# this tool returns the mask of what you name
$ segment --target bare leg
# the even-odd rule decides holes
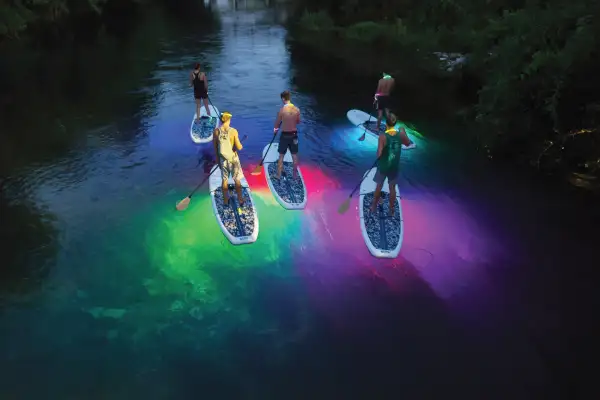
[[[389,199],[390,212],[390,216],[394,216],[395,211],[396,197],[396,180],[394,179],[395,180],[390,180],[388,181],[389,185],[389,190],[390,194]]]
[[[284,154],[280,154],[279,156],[277,170],[277,178],[278,180],[281,176],[283,166],[283,162]]]
[[[292,154],[293,164],[293,177],[294,179],[298,177],[298,174],[297,169],[299,164],[298,155],[296,154]]]
[[[225,177],[222,182],[223,182],[222,185],[223,196],[224,204],[227,205],[229,201],[228,181]]]
[[[237,194],[238,202],[240,206],[244,204],[244,201],[242,191],[241,181],[238,179],[236,180],[235,181],[235,186]]]
[[[195,99],[196,107],[196,120],[199,120],[200,118],[201,103],[200,99]]]
[[[375,212],[381,196],[381,191],[383,186],[383,182],[382,184],[377,184],[372,205],[371,206],[371,212]]]
[[[204,98],[203,100],[204,104],[207,114],[209,117],[211,116],[211,112],[209,107],[209,103],[207,98]]]
[[[378,116],[377,120],[376,131],[379,132],[382,118],[383,114],[383,110],[378,110]]]

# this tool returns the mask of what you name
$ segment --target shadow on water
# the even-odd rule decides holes
[[[0,280],[0,308],[8,298],[11,302],[22,300],[28,300],[28,295],[34,295],[43,287],[45,278],[50,274],[52,266],[55,262],[58,249],[58,232],[53,216],[40,209],[27,198],[22,198],[14,194],[20,192],[19,188],[7,181],[1,181],[0,186],[0,229],[1,257]]]
[[[53,43],[51,47],[29,46],[24,42],[5,42],[0,49],[0,143],[1,215],[0,234],[2,238],[2,292],[20,292],[41,288],[58,249],[53,217],[41,211],[32,199],[39,185],[44,184],[47,169],[65,162],[62,182],[82,182],[91,167],[87,161],[90,149],[113,149],[125,146],[123,155],[134,151],[136,141],[144,137],[146,126],[143,121],[155,114],[157,105],[164,93],[156,89],[154,73],[158,62],[164,59],[164,49],[171,37],[179,37],[178,30],[185,29],[180,18],[182,10],[176,8],[163,15],[161,8],[123,18],[128,23],[117,23],[113,18],[103,30],[98,25],[95,32],[86,31],[86,35],[75,35],[63,43]],[[185,8],[189,25],[196,18],[201,18],[206,32],[219,28],[217,16],[205,7]],[[221,46],[214,40],[203,43],[199,51]],[[137,90],[141,87],[154,88],[150,90]]]
[[[155,113],[156,104],[164,94],[159,90],[135,90],[145,84],[153,84],[156,63],[163,58],[163,47],[170,37],[178,37],[177,29],[184,29],[178,17],[176,22],[164,17],[159,9],[149,11],[127,27],[112,28],[98,32],[93,44],[73,42],[47,49],[33,49],[25,47],[18,43],[10,43],[1,48],[0,66],[2,95],[0,113],[3,123],[0,139],[1,157],[0,172],[4,175],[11,170],[32,161],[50,161],[65,154],[85,141],[84,132],[97,128],[106,128],[106,121],[112,121],[109,129],[100,129],[104,132],[110,131],[108,143],[117,142],[129,142],[145,132],[142,121]],[[202,18],[206,30],[219,28],[212,13],[202,7],[188,9],[189,18]],[[213,42],[204,43],[198,50],[219,45]]]

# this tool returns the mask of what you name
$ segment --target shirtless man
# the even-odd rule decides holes
[[[291,96],[290,92],[286,90],[280,94],[281,99],[285,105],[278,112],[274,127],[274,136],[278,132],[280,122],[282,131],[279,142],[279,157],[277,171],[277,180],[281,177],[284,156],[289,148],[293,161],[293,178],[297,178],[298,156],[298,141],[297,126],[300,122],[300,110],[291,103]]]
[[[390,95],[393,89],[395,84],[395,80],[389,74],[383,73],[383,77],[379,80],[376,92],[374,98],[374,105],[377,110],[378,114],[376,129],[377,132],[379,132],[383,113],[385,110],[386,118],[387,119],[389,115],[389,109]],[[366,131],[359,139],[360,141],[364,141],[366,137]]]

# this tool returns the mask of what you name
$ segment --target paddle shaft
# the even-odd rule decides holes
[[[277,135],[276,132],[273,136],[272,140],[270,142],[266,152],[265,153],[265,154],[261,160],[259,164],[259,167],[263,165],[264,163],[264,161],[270,149],[270,148],[274,141]],[[279,126],[280,128],[281,126],[281,122]]]
[[[360,186],[368,174],[365,174],[354,189],[349,196],[350,199],[360,187]],[[371,168],[369,168],[369,171],[376,166],[376,165],[379,160],[379,158],[377,158],[373,164]]]
[[[217,110],[213,103],[212,102],[209,96],[208,95],[207,93],[207,97],[210,104],[213,108],[213,109]],[[220,111],[219,114],[221,114]],[[219,116],[220,118],[220,115]]]
[[[367,124],[371,122],[372,116],[369,112],[369,117],[367,121],[363,123],[363,127],[364,127],[362,136],[361,136],[359,140],[364,140],[363,138],[366,134],[367,128]],[[373,108],[376,109],[375,102],[376,104],[377,100],[376,98],[373,103]],[[378,130],[378,127],[377,128]]]
[[[215,171],[221,168],[220,163],[219,161],[218,165],[216,165],[207,177],[199,184],[196,187],[190,194],[188,197],[191,198],[199,189],[210,177]],[[241,141],[242,143],[247,137],[247,135],[243,137]],[[218,153],[217,156],[218,157],[219,157]]]

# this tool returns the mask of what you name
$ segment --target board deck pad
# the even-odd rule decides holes
[[[377,211],[373,213],[370,209],[374,198],[373,192],[365,194],[363,201],[363,212],[365,225],[367,233],[374,247],[381,250],[385,250],[390,251],[395,249],[399,242],[402,226],[398,201],[394,202],[395,208],[393,216],[390,216],[389,197],[389,193],[382,191]]]
[[[284,161],[283,164],[281,179],[277,179],[277,162],[268,163],[268,170],[274,190],[276,190],[280,197],[285,201],[289,203],[302,203],[304,200],[305,191],[303,182],[299,175],[295,178],[293,178],[293,163]]]
[[[212,135],[219,122],[219,112],[217,108],[209,104],[212,119],[208,117],[205,106],[201,107],[200,112],[200,120],[196,119],[196,115],[195,112],[190,129],[190,135],[193,142],[198,144],[212,142]]]
[[[383,122],[380,123],[380,129],[378,133],[377,128],[377,123],[376,119],[371,121],[367,121],[362,124],[362,126],[368,130],[370,132],[378,135],[380,131],[381,132],[385,131],[386,127],[385,123]]]
[[[191,133],[196,141],[205,141],[208,139],[210,139],[217,124],[219,118],[209,118],[204,116],[199,119],[194,121],[191,129]]]
[[[250,193],[247,188],[242,187],[242,192],[244,203],[241,207],[238,203],[237,193],[234,185],[229,185],[229,200],[228,204],[224,204],[223,191],[221,186],[214,190],[215,202],[219,215],[225,227],[233,237],[242,237],[252,235],[254,231],[255,211],[250,197]]]

